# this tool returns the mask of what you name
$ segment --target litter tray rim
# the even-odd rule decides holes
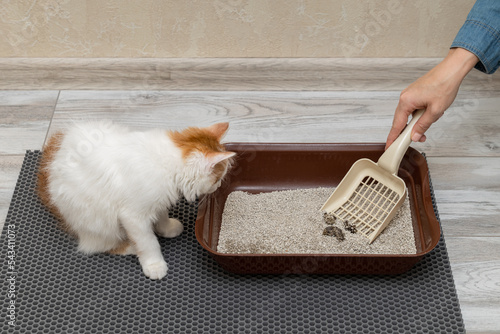
[[[204,199],[199,202],[197,217],[195,223],[195,235],[199,244],[216,259],[252,258],[306,258],[310,257],[319,258],[332,258],[339,259],[343,258],[370,259],[400,259],[413,260],[415,264],[428,253],[432,252],[439,242],[441,235],[440,223],[438,218],[434,209],[432,211],[432,219],[438,228],[439,236],[426,248],[414,254],[350,254],[328,253],[278,253],[274,254],[258,253],[223,253],[219,252],[207,244],[204,239],[204,222],[206,213],[216,191],[212,194],[206,195]],[[299,148],[305,151],[309,150],[318,152],[345,151],[351,151],[355,149],[360,152],[364,151],[383,150],[386,143],[287,143],[237,142],[230,142],[224,144],[227,150],[239,150],[239,153],[255,151],[275,152],[291,152],[295,151]],[[431,189],[428,164],[424,155],[413,148],[409,146],[408,151],[412,155],[416,154],[424,159],[428,182],[424,184],[429,197],[431,197]],[[421,214],[415,213],[418,219]],[[223,262],[218,264],[224,267]],[[415,192],[415,189],[410,190]]]

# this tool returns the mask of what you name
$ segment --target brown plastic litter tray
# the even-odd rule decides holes
[[[258,193],[280,190],[337,186],[354,162],[362,158],[366,158],[376,161],[384,151],[384,144],[285,144],[251,143],[230,143],[225,145],[227,150],[238,154],[234,165],[220,188],[200,201],[195,229],[196,237],[201,246],[209,252],[220,266],[230,272],[241,274],[398,274],[408,271],[426,254],[436,246],[440,238],[440,227],[433,208],[429,182],[428,166],[424,157],[417,151],[410,147],[403,158],[398,174],[405,182],[408,190],[417,254],[365,254],[227,254],[217,252],[217,247],[224,206],[229,193],[237,190],[252,193]]]

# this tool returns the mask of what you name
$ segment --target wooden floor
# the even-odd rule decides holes
[[[31,71],[37,75],[29,80],[22,80],[16,71],[7,71],[9,62],[0,62],[0,69],[11,76],[11,85],[2,80],[0,96],[0,225],[3,225],[25,150],[41,149],[47,135],[73,121],[107,119],[142,129],[156,127],[179,129],[186,126],[208,125],[220,121],[230,121],[230,129],[225,141],[269,142],[385,142],[400,91],[435,64],[437,60],[395,60],[391,62],[374,59],[351,63],[320,61],[261,60],[240,61],[228,60],[226,66],[223,60],[214,61],[214,68],[192,60],[175,66],[180,79],[175,87],[171,81],[175,76],[171,66],[155,68],[155,75],[144,75],[152,81],[136,79],[142,75],[140,63],[137,76],[127,75],[125,67],[112,67],[119,80],[110,79],[110,85],[106,87],[106,74],[93,72],[96,81],[84,70],[72,72],[72,81],[68,72],[45,77],[39,67],[24,62],[25,75]],[[429,141],[424,144],[411,144],[427,154],[428,160],[459,299],[468,333],[500,333],[500,82],[498,74],[492,78],[475,71],[464,83],[455,103],[442,119],[428,131]],[[328,73],[322,74],[325,66],[331,66]],[[343,79],[337,78],[335,68]],[[350,64],[352,75],[347,72]]]

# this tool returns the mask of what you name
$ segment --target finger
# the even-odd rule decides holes
[[[433,123],[439,119],[442,113],[437,112],[433,112],[430,106],[424,113],[414,126],[411,137],[412,141],[417,142],[423,142],[426,138],[424,134],[430,127]]]
[[[387,149],[397,138],[401,132],[401,129],[398,127],[393,126],[390,131],[386,140],[386,144],[385,149]]]
[[[389,133],[386,141],[386,145],[385,150],[393,143],[403,130],[406,125],[408,121],[408,116],[415,110],[409,106],[405,102],[400,101],[397,107],[395,112],[391,129]]]

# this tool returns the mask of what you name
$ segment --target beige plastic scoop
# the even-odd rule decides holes
[[[372,243],[390,222],[405,199],[406,189],[404,181],[396,175],[402,159],[411,142],[411,132],[414,125],[424,112],[424,110],[417,110],[406,128],[383,154],[376,163],[368,159],[361,159],[355,162],[333,193],[320,210],[324,212],[332,213],[335,217],[346,220],[355,225],[358,232],[364,234]]]

